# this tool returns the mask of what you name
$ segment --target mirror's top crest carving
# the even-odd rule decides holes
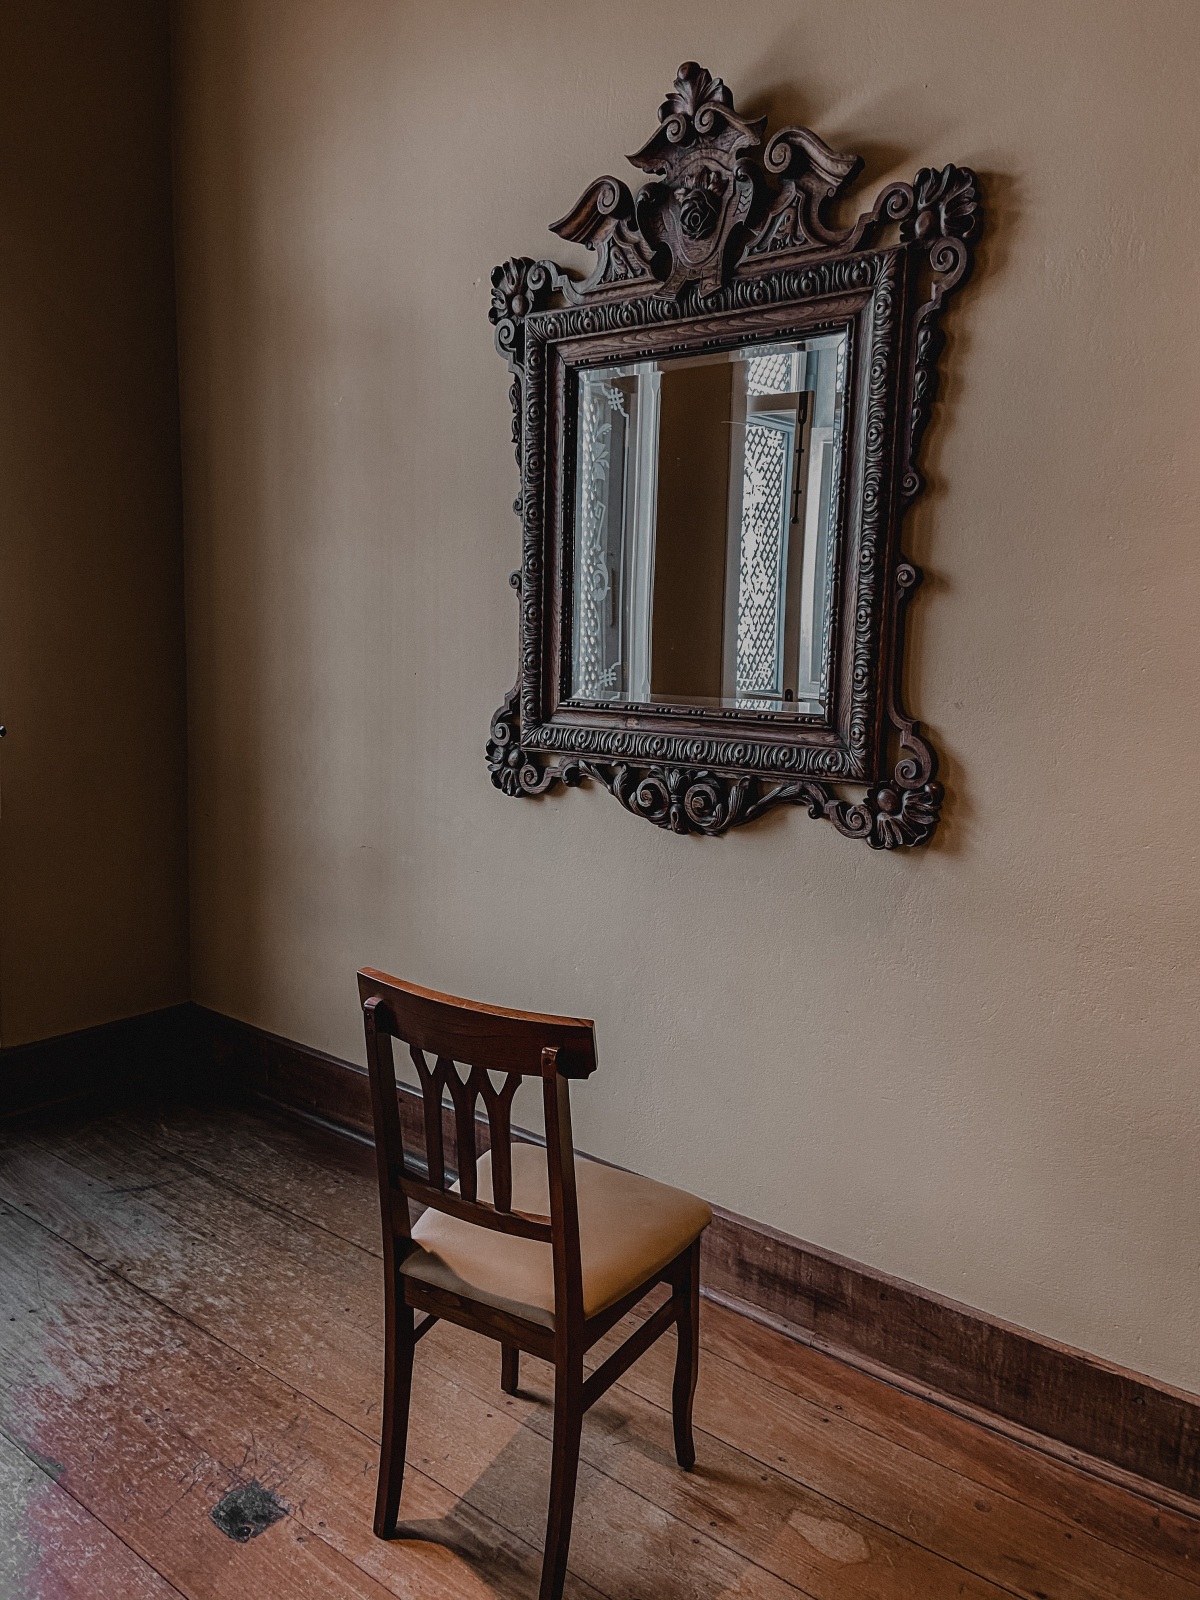
[[[730,163],[745,150],[760,145],[767,117],[749,120],[736,113],[731,93],[721,80],[691,61],[679,69],[673,91],[669,93],[659,110],[660,127],[641,149],[627,158],[638,169],[667,176],[688,172],[711,156]]]
[[[658,110],[660,128],[635,155],[629,157],[630,162],[643,170],[663,172],[669,169],[672,148],[707,140],[732,146],[741,143],[758,145],[766,125],[766,116],[748,121],[735,111],[732,94],[723,82],[695,63],[687,62],[679,68],[674,87]]]
[[[628,161],[659,180],[645,184],[635,197],[624,182],[609,175],[596,180],[552,230],[565,239],[585,245],[598,255],[595,271],[573,291],[580,299],[599,294],[656,292],[672,298],[692,283],[701,296],[722,287],[743,260],[769,255],[772,263],[846,244],[856,230],[835,231],[826,223],[824,210],[862,166],[859,157],[835,152],[810,130],[798,127],[781,129],[763,149],[767,117],[747,118],[738,113],[727,85],[693,62],[680,67],[674,86],[659,109],[660,127]]]

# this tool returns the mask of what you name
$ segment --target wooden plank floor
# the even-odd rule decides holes
[[[421,1600],[473,1600],[536,1594],[549,1468],[549,1368],[523,1357],[521,1394],[501,1394],[497,1346],[441,1324],[419,1346],[400,1539],[384,1544],[371,1536],[382,1319],[377,1207],[366,1154],[329,1135],[263,1112],[174,1107],[68,1124],[45,1123],[0,1135],[0,1600],[159,1600],[295,1600],[398,1596]],[[704,1305],[695,1474],[674,1465],[669,1410],[672,1340],[661,1341],[588,1415],[567,1595],[583,1600],[1001,1600],[1200,1600],[1200,1523],[1056,1462],[709,1304]],[[256,1538],[237,1544],[212,1523],[211,1509],[226,1492],[255,1480],[276,1495],[287,1515]],[[623,1324],[593,1353],[597,1362],[629,1329]]]

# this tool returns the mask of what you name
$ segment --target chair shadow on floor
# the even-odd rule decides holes
[[[672,1441],[670,1412],[663,1410],[660,1442],[629,1422],[622,1412],[620,1389],[602,1398],[585,1424],[576,1507],[575,1532],[565,1591],[566,1600],[715,1600],[736,1589],[739,1576],[751,1562],[622,1484],[587,1448],[589,1426],[605,1440],[605,1453],[620,1449],[639,1456],[663,1474],[678,1474]],[[463,1494],[445,1518],[407,1521],[401,1512],[395,1539],[439,1543],[472,1570],[473,1579],[491,1586],[485,1593],[523,1598],[536,1595],[544,1532],[546,1488],[550,1473],[553,1370],[530,1358],[523,1367],[518,1402],[535,1408],[519,1421],[511,1438]],[[512,1548],[499,1551],[474,1529],[486,1520],[512,1531]],[[702,1435],[694,1477],[724,1479],[728,1474],[706,1470]],[[506,1402],[496,1382],[495,1406],[500,1413]]]

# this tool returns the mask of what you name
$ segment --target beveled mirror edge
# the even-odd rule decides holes
[[[925,843],[937,827],[942,799],[934,750],[902,703],[904,608],[921,575],[899,550],[901,518],[924,486],[916,459],[936,393],[941,307],[968,276],[982,217],[977,180],[967,168],[921,169],[911,184],[891,184],[851,227],[832,229],[824,209],[862,165],[856,157],[839,156],[807,129],[783,129],[756,155],[766,123],[740,117],[724,84],[687,62],[659,112],[660,129],[630,161],[665,180],[646,184],[635,198],[617,178],[600,178],[552,230],[595,251],[596,268],[585,280],[572,277],[551,261],[514,258],[493,271],[491,318],[498,348],[512,371],[513,439],[522,478],[515,509],[523,521],[523,563],[511,577],[521,604],[521,665],[517,682],[494,717],[486,754],[493,784],[510,796],[533,796],[589,779],[603,784],[629,811],[673,832],[718,835],[781,804],[802,805],[846,836],[886,849]],[[855,546],[854,628],[843,630],[844,667],[860,694],[845,746],[862,760],[820,763],[786,754],[814,746],[733,735],[705,738],[704,713],[681,735],[586,726],[554,730],[541,717],[548,659],[556,665],[558,618],[547,587],[556,566],[560,489],[553,468],[554,397],[547,387],[545,353],[550,340],[674,324],[689,347],[703,320],[748,315],[765,306],[802,308],[868,289],[876,331],[881,325],[893,359],[857,367],[851,411],[863,404],[863,423],[853,433],[866,453],[858,503],[846,526]],[[882,231],[898,226],[899,243],[875,249]],[[846,799],[841,784],[867,785],[862,800]]]

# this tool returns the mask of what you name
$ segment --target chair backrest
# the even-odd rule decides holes
[[[497,1231],[553,1244],[556,1294],[573,1303],[581,1296],[578,1227],[568,1080],[587,1077],[596,1067],[594,1024],[588,1020],[536,1014],[483,1005],[420,988],[372,969],[357,974],[364,1015],[384,1231],[397,1242],[409,1240],[411,1200]],[[549,1218],[512,1210],[511,1103],[523,1077],[542,1079],[550,1211]],[[410,1163],[405,1150],[391,1040],[406,1042],[421,1085],[424,1171]],[[490,1203],[478,1197],[476,1107],[482,1101],[488,1121],[493,1199]],[[453,1107],[459,1193],[452,1192],[443,1136],[443,1106],[447,1090]],[[497,1088],[489,1071],[505,1075]]]

